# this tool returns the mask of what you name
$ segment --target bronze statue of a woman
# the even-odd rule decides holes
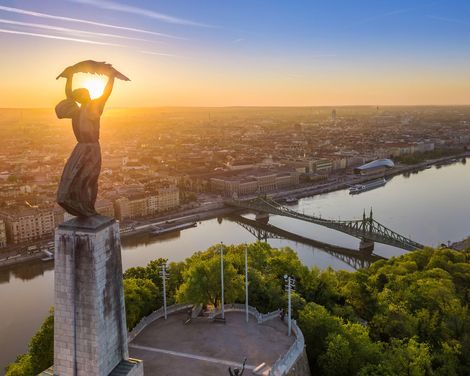
[[[100,118],[107,100],[112,92],[115,76],[122,79],[129,80],[108,64],[88,60],[67,68],[58,76],[67,78],[65,90],[66,98],[57,105],[55,109],[58,119],[67,118],[72,119],[73,132],[78,142],[65,165],[57,193],[57,203],[70,214],[80,217],[89,217],[97,214],[95,207],[98,189],[98,180],[101,168],[101,151],[99,142]],[[101,97],[92,100],[87,89],[83,88],[72,90],[72,84],[73,74],[79,72],[108,74],[108,81]]]

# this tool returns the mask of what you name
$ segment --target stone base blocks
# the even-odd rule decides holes
[[[92,375],[96,376],[123,375],[143,375],[142,363],[138,361],[129,361],[122,276],[121,249],[120,244],[119,227],[114,219],[97,215],[86,219],[75,218],[60,225],[55,233],[55,299],[54,342],[54,376],[79,376]]]

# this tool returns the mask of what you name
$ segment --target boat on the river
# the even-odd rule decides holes
[[[157,226],[153,226],[153,230],[149,233],[156,236],[175,231],[178,231],[197,226],[197,222],[190,222],[192,223],[187,223],[178,225],[161,227]]]
[[[358,194],[362,192],[374,189],[385,185],[387,182],[385,178],[380,178],[382,179],[378,179],[362,184],[358,184],[354,185],[349,188],[349,193],[352,194]]]
[[[292,204],[290,205],[298,203],[298,199],[297,198],[293,196],[288,196],[290,197],[287,197],[285,201],[287,205],[288,204]]]
[[[41,258],[41,261],[47,261],[54,260],[54,253],[44,249],[44,250],[41,251],[45,254],[45,257]]]

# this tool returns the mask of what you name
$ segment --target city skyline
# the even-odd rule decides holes
[[[110,107],[209,106],[318,106],[365,105],[470,105],[470,82],[463,80],[470,72],[467,62],[470,54],[464,47],[468,44],[470,6],[463,1],[420,1],[410,4],[405,1],[361,1],[360,6],[346,1],[335,1],[327,3],[301,1],[291,4],[283,2],[242,1],[232,4],[209,1],[198,2],[198,8],[186,1],[157,4],[149,1],[99,0],[77,0],[32,2],[1,0],[0,5],[0,41],[3,50],[0,68],[5,74],[0,93],[0,107],[53,107],[63,96],[63,82],[53,80],[64,67],[86,59],[107,60],[132,79],[131,84],[117,83],[126,87],[110,99]]]

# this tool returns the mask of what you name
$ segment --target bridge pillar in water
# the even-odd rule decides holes
[[[372,253],[374,249],[374,243],[373,241],[368,239],[362,238],[360,242],[359,251],[363,253],[369,254],[373,254]]]
[[[255,218],[257,222],[262,222],[260,223],[267,224],[269,221],[269,213],[261,212],[256,212],[256,216]]]
[[[54,328],[54,361],[53,374],[57,376],[82,376],[89,375],[102,376],[115,375],[139,376],[143,375],[143,364],[139,361],[130,360],[128,354],[127,331],[123,289],[120,236],[118,223],[112,218],[97,215],[89,218],[75,218],[60,225],[55,233],[55,295]]]

